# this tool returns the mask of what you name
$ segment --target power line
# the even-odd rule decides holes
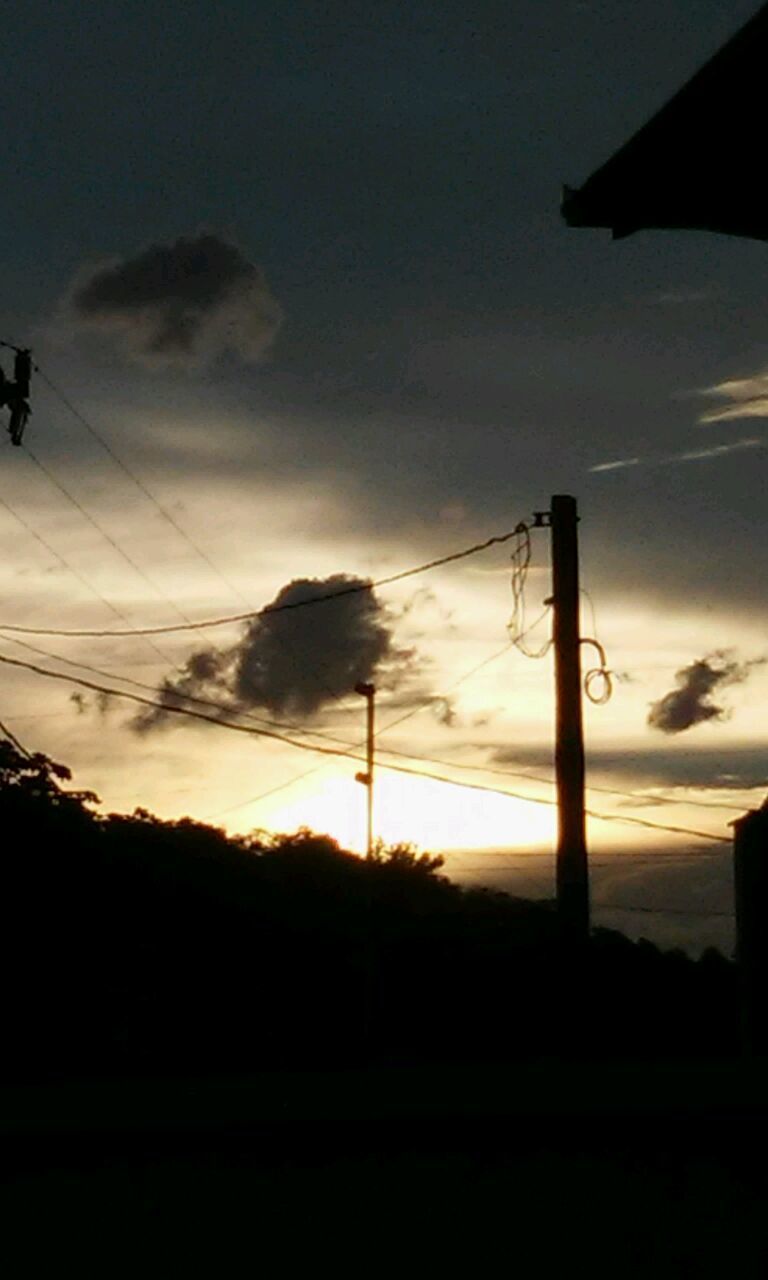
[[[456,680],[444,688],[442,694],[429,697],[416,706],[397,718],[384,725],[373,736],[378,739],[385,733],[405,722],[442,699],[480,671],[490,665],[509,652],[514,647],[513,642],[509,642],[469,670]],[[386,746],[383,751],[393,753]]]
[[[415,707],[381,727],[374,736],[377,740],[385,733],[412,718],[458,687],[480,671],[511,651],[515,643],[511,641],[489,656],[444,688],[442,695],[436,696],[431,695]],[[320,771],[324,766],[301,773],[281,784],[216,812],[210,817],[219,817],[257,803],[278,791],[285,789]],[[457,765],[450,761],[444,761],[397,750],[387,747],[380,747],[384,754],[400,756],[411,760],[459,768],[471,768],[486,772],[483,766]],[[356,751],[364,745],[365,739],[358,743],[350,744]],[[533,625],[537,625],[540,618]]]
[[[249,621],[255,618],[320,604],[363,592],[368,592],[479,553],[495,545],[505,543],[516,535],[517,529],[503,535],[494,536],[481,543],[415,567],[373,581],[351,585],[307,599],[266,606],[260,609],[194,622],[154,627],[144,627],[118,630],[30,628],[11,624],[0,623],[0,629],[25,634],[81,638],[101,638],[140,635],[157,635],[182,631],[201,630]]]
[[[240,716],[258,725],[300,733],[308,737],[322,738],[344,749],[337,754],[351,756],[363,746],[363,742],[349,743],[319,729],[305,728],[293,724],[258,716],[214,700],[186,693],[174,693],[174,697],[224,714]],[[554,786],[554,778],[523,771],[497,769],[490,766],[472,764],[425,756],[383,747],[384,754],[397,756],[415,762],[450,768],[490,773],[497,776],[512,777],[538,782],[544,785]],[[57,654],[11,636],[5,637],[0,633],[0,638],[5,639],[40,656],[67,664],[105,679],[109,678],[108,673],[101,668]],[[241,807],[246,807],[316,771],[312,769],[292,780],[226,809],[222,813],[232,812]],[[508,644],[502,651],[489,657],[468,672],[450,687],[455,687],[510,649]],[[125,675],[117,675],[120,681],[157,696],[154,687]],[[608,788],[586,788],[632,798],[643,798],[641,793],[623,792]],[[633,820],[630,816],[612,815],[610,820],[634,822],[655,827],[660,825],[647,823],[640,819]],[[539,797],[522,797],[534,803],[555,803]],[[170,711],[174,709],[170,704],[156,704],[164,711]],[[662,827],[670,832],[679,830],[686,832],[685,828]],[[660,797],[660,801],[674,804],[681,803],[672,799],[666,801]],[[591,812],[590,816],[600,816],[602,820],[608,820],[607,815],[596,815]],[[442,779],[460,785],[456,780]],[[736,806],[722,806],[730,809]],[[502,790],[501,794],[510,794]],[[703,806],[708,802],[700,802]],[[384,727],[383,731],[392,725]]]
[[[49,480],[75,507],[83,516],[107,541],[117,552],[143,579],[154,593],[160,596],[182,620],[185,626],[196,627],[188,617],[146,574],[141,567],[90,514],[75,497],[27,447],[26,451],[31,460],[36,464]],[[144,629],[132,627],[129,619],[118,610],[113,610],[127,625],[129,629],[123,632],[114,631],[113,635],[136,635],[145,637],[148,644],[164,663],[169,660],[151,637],[156,633],[153,629]],[[140,489],[148,495],[158,508],[182,535],[186,536],[170,515],[166,513],[137,480]],[[42,629],[20,628],[12,628],[20,634],[56,634]],[[187,538],[193,548],[213,567],[207,556]],[[339,697],[331,690],[327,690],[335,698]],[[105,443],[105,447],[111,455],[109,448]],[[178,673],[180,668],[174,664]],[[90,428],[93,434],[96,434],[94,429]],[[167,628],[164,630],[174,630],[174,628]],[[165,629],[159,628],[160,633]],[[84,421],[81,415],[77,415]]]
[[[100,534],[122,559],[134,569],[156,594],[162,594],[147,576],[138,564],[82,505],[66,486],[62,484],[44,464],[25,445],[25,453],[46,477],[51,484],[77,509],[85,520]],[[147,642],[165,664],[169,658],[150,638]],[[130,628],[118,634],[130,635],[131,634],[148,635],[152,633]],[[116,610],[118,616],[124,617],[120,610]],[[22,628],[8,628],[14,630],[27,631]],[[30,628],[29,632],[43,633]]]
[[[608,821],[640,826],[644,828],[663,831],[672,834],[681,834],[729,845],[733,842],[730,837],[681,826],[662,824],[630,816],[600,813],[589,809],[585,809],[585,815],[603,821]]]
[[[656,907],[613,903],[595,902],[593,906],[595,911],[602,909],[633,913],[638,913],[654,915],[672,915],[682,917],[705,918],[721,918],[734,919],[736,914],[732,911],[716,910],[706,910],[683,908],[676,908],[660,906]]]
[[[156,498],[144,483],[120,457],[86,417],[36,364],[35,369],[49,387],[89,433],[96,440],[115,463],[129,478],[144,496],[148,499],[175,530],[206,563],[232,593],[245,602],[240,592],[224,575],[205,552],[178,523]],[[340,703],[344,700],[328,683],[312,673],[320,687],[336,701]],[[287,637],[280,632],[275,632],[276,637],[285,647],[292,662],[298,666],[296,655]],[[526,525],[520,522],[515,531],[519,541],[520,535],[524,533],[527,538],[528,552],[528,559],[530,559],[530,540]],[[24,629],[9,626],[19,634],[44,634],[43,629]],[[393,723],[397,724],[402,723],[420,711],[422,706],[408,712]],[[254,612],[253,616],[268,612],[277,612],[280,607]],[[72,501],[76,501],[62,485],[58,485],[62,492]],[[340,594],[349,594],[348,588],[338,592],[331,593],[330,599]],[[178,614],[187,622],[191,622],[181,610],[173,606]],[[30,457],[45,471],[44,466],[30,453]],[[108,534],[104,534],[116,549],[120,550]],[[93,521],[79,504],[76,504],[85,516]],[[359,589],[365,590],[376,584],[367,584]],[[300,603],[314,603],[320,601],[321,597],[314,600]],[[55,478],[46,472],[52,483],[56,483]],[[459,553],[452,558],[471,553],[471,548],[469,552]],[[298,730],[298,726],[291,726],[294,730]],[[134,562],[129,557],[129,561],[136,567]],[[379,732],[385,732],[389,725]],[[128,619],[122,618],[129,626]],[[135,635],[138,629],[132,629]],[[46,634],[54,634],[49,630]]]
[[[208,817],[217,818],[257,803],[321,771],[327,766],[320,766],[303,772],[280,784],[247,799],[217,811]],[[443,695],[452,691],[479,671],[510,651],[513,644],[509,643],[485,659],[444,689]],[[431,695],[417,706],[382,727],[373,736],[378,739],[382,734],[412,718],[434,703],[437,699]],[[385,754],[404,754],[384,747]],[[359,750],[364,744],[364,740],[354,745]],[[412,755],[407,758],[416,759],[421,758]]]
[[[301,733],[305,736],[322,738],[345,749],[344,754],[360,750],[366,740],[350,743],[320,729],[307,728],[288,722],[257,716],[252,713],[218,701],[196,695],[174,691],[173,697],[229,715],[236,715],[267,727]],[[59,662],[105,679],[115,679],[158,697],[155,687],[120,673],[113,675],[102,668],[52,652],[12,636],[5,636],[0,632],[0,638],[42,657]],[[445,761],[389,748],[383,748],[385,754],[398,756],[408,760],[460,768],[471,768],[483,771],[484,766],[456,765],[451,761]],[[467,679],[481,667],[487,665],[497,653],[465,674],[451,688]],[[173,710],[172,704],[162,703],[162,710]],[[243,802],[243,806],[256,802],[260,796]],[[508,776],[528,776],[509,773]],[[240,806],[231,806],[230,812]],[[499,774],[507,771],[493,770]],[[276,789],[270,788],[269,795]],[[505,646],[504,653],[511,646]],[[415,710],[422,710],[425,704]]]
[[[290,723],[257,716],[248,711],[197,695],[174,691],[172,696],[181,700],[209,708],[230,715],[236,715],[267,727],[297,732],[309,737],[321,737],[344,747],[356,748],[356,744],[350,744],[318,729],[306,728]],[[61,655],[19,639],[15,636],[6,636],[0,633],[0,638],[35,654],[93,674],[104,679],[115,679],[158,697],[156,687],[120,673],[111,673],[93,665]],[[171,704],[159,704],[164,711],[173,709]]]
[[[72,566],[44,539],[35,530],[21,515],[13,510],[1,497],[0,502],[41,544],[52,555],[67,569],[71,572],[109,608],[129,626],[129,620],[96,591],[86,579]],[[449,693],[475,674],[502,656],[513,647],[514,641],[510,643],[478,664],[446,688],[444,692]],[[404,714],[379,729],[376,736],[378,737],[389,730],[402,724],[434,703],[436,699],[430,695],[430,697]],[[107,676],[103,670],[87,664],[74,662],[58,654],[53,654],[46,650],[38,649],[33,646],[29,645],[30,650],[42,656],[65,662],[100,676]],[[200,698],[185,694],[178,694],[186,700],[214,707],[218,709],[230,712],[234,710],[212,700]],[[307,732],[297,725],[282,723],[275,721],[270,722],[276,727],[289,729],[295,732]],[[149,689],[150,687],[139,682],[133,681],[126,677],[120,677],[126,681],[144,689]],[[310,731],[314,737],[330,737],[321,731]],[[81,420],[85,421],[82,416],[73,407],[69,405]],[[336,700],[341,701],[339,695],[328,690]],[[385,748],[391,754],[408,754],[393,751]],[[340,743],[345,746],[357,746],[358,744]],[[155,650],[161,657],[165,657],[160,650]],[[244,805],[255,802],[255,801],[244,801]],[[432,763],[442,764],[442,761],[432,761]],[[15,633],[20,634],[21,628]],[[16,643],[22,644],[24,642],[16,641]],[[473,767],[471,766],[455,766],[459,767]],[[341,741],[335,738],[336,743]],[[444,762],[450,765],[453,762]],[[8,639],[13,639],[9,635]]]
[[[134,471],[125,462],[86,417],[54,382],[43,371],[39,366],[35,364],[34,369],[51,390],[62,402],[136,487],[152,504],[166,521],[210,568],[219,579],[235,594],[239,594],[220,569],[209,557],[204,549],[200,547]]]
[[[123,611],[104,596],[90,581],[38,532],[24,516],[7,502],[4,497],[0,497],[0,505],[66,570],[70,573],[98,600],[111,612],[128,626],[132,625],[128,617]],[[158,647],[152,646],[153,651],[166,661],[166,657]]]
[[[234,596],[244,604],[248,604],[241,592],[214,562],[206,552],[178,522],[170,511],[161,503],[144,482],[124,461],[89,420],[64,393],[36,364],[35,370],[76,419],[98,443],[110,458],[182,539]],[[287,636],[276,632],[276,639],[285,649],[291,662],[297,670],[300,664],[294,649]],[[335,701],[341,702],[343,698],[328,684],[318,678],[316,682]],[[189,621],[186,614],[177,609],[183,620]]]
[[[507,628],[512,644],[526,657],[533,659],[543,658],[552,646],[551,637],[536,651],[527,650],[523,644],[523,640],[538,624],[546,614],[550,606],[546,605],[544,611],[534,623],[526,627],[525,622],[526,604],[525,591],[532,555],[532,544],[529,526],[522,522],[515,529],[516,541],[511,557],[512,563],[511,587],[513,610]]]
[[[87,510],[72,493],[29,448],[25,446],[27,454],[31,460],[43,473],[51,484],[59,490],[83,517],[134,570],[147,584],[182,620],[185,625],[194,626],[186,615],[157,585],[146,573],[142,567]],[[107,452],[131,478],[137,486],[154,504],[161,513],[211,566],[215,568],[203,551],[196,547],[169,513],[165,511],[146,488],[120,460],[96,431],[58,389],[57,392],[75,415],[99,441]],[[152,629],[144,630],[131,627],[130,621],[119,611],[115,611],[118,617],[122,618],[130,629],[126,634],[153,635]],[[147,642],[164,663],[169,659],[151,639]],[[53,390],[53,385],[36,365],[37,370]]]
[[[170,714],[181,715],[229,730],[282,742],[295,748],[329,756],[364,760],[362,756],[347,750],[296,741],[274,731],[212,717],[190,708],[168,706],[141,695],[102,685],[82,678],[51,670],[5,655],[0,655],[0,663],[27,670],[44,677],[72,683],[96,692],[126,699]],[[477,791],[496,794],[534,804],[556,807],[558,801],[532,797],[505,789],[453,779],[425,770],[389,763],[381,766],[391,771]],[[601,821],[612,821],[646,827],[676,834],[684,834],[701,839],[730,844],[729,838],[690,828],[655,823],[627,816],[601,813],[587,809],[587,815]]]
[[[735,919],[735,912],[727,910],[688,908],[678,908],[661,905],[655,906],[613,903],[594,901],[593,910],[596,914],[603,910],[625,913],[700,919]],[[480,866],[457,866],[450,869],[453,873],[462,872],[483,874],[518,870],[521,868],[487,868]],[[539,881],[534,883],[534,887],[541,890],[551,896],[551,887],[543,882]]]
[[[0,655],[0,663],[27,670],[44,677],[78,685],[91,691],[125,699],[169,714],[182,715],[233,731],[276,740],[298,748],[336,757],[346,757],[350,753],[340,749],[299,742],[271,730],[215,718],[186,707],[168,705],[138,694],[100,684],[72,675],[40,667],[34,664],[4,655]]]
[[[681,849],[662,851],[650,856],[642,856],[629,852],[616,852],[599,860],[590,859],[590,869],[615,870],[626,864],[630,869],[639,866],[652,866],[667,869],[682,862],[709,863],[718,856],[714,851],[690,850]],[[556,855],[554,850],[505,849],[501,850],[485,850],[485,857],[491,861],[481,864],[491,870],[501,872],[514,868],[518,860],[554,861]],[[508,865],[499,865],[496,858],[512,857],[516,861]],[[479,856],[483,850],[473,850],[474,856]]]
[[[104,538],[117,554],[122,559],[138,574],[154,593],[162,595],[159,589],[147,575],[141,566],[129,553],[125,551],[108,531],[97,521],[75,496],[29,448],[25,446],[25,452],[32,462],[45,475],[48,480],[78,511],[85,520]]]
[[[183,625],[152,628],[131,628],[125,631],[67,631],[59,629],[27,628],[7,624],[6,630],[21,634],[86,636],[151,635],[191,629],[195,630],[244,620],[290,609],[319,603],[391,583],[474,554],[515,537],[518,541],[512,558],[515,565],[512,583],[514,611],[510,628],[513,638],[511,643],[522,649],[521,640],[530,628],[523,628],[524,616],[524,589],[531,557],[530,531],[527,525],[521,521],[509,534],[493,537],[482,543],[414,568],[373,582],[351,586],[307,600],[291,602],[283,605],[268,606],[263,609],[206,622],[192,623],[177,606],[166,597],[166,601],[183,620]],[[54,392],[114,461],[179,534],[222,580],[231,590],[235,590],[214,563],[165,509],[146,486],[123,461],[88,420],[41,369],[36,365],[36,370],[50,388]],[[144,579],[153,590],[159,590],[137,563],[87,511],[67,488],[62,484],[57,479],[31,451],[27,450],[29,457],[80,512],[85,519],[95,527],[108,542]],[[615,821],[678,833],[695,835],[701,838],[722,839],[709,833],[695,832],[689,828],[667,826],[631,816],[598,814],[593,811],[586,811],[592,816],[604,821]],[[534,775],[487,769],[487,771],[521,777],[551,785],[553,780]],[[411,710],[382,729],[382,733],[402,723],[421,710],[423,706]],[[433,761],[446,767],[483,769],[483,766],[475,766],[445,761]],[[629,793],[607,788],[592,788],[607,793],[641,798],[635,793]],[[502,650],[499,654],[493,655],[467,674],[466,679],[507,650]],[[186,700],[213,706],[221,709],[221,705],[187,695],[182,695]],[[152,703],[165,711],[183,711],[183,708],[172,708],[162,704]],[[554,804],[556,802],[524,797],[519,798],[536,803]],[[664,803],[676,803],[667,797],[653,797]],[[140,687],[148,688],[124,676],[124,681]],[[407,758],[430,762],[428,757],[408,756]],[[85,664],[72,664],[101,673],[97,668],[87,668]],[[307,732],[296,726],[288,726],[294,731]],[[490,792],[495,789],[486,787],[476,787]],[[47,655],[67,662],[58,655]],[[310,730],[311,736],[329,736],[314,733]],[[389,754],[406,755],[391,750]],[[721,806],[731,808],[736,812],[737,806]],[[243,728],[243,726],[227,725],[232,728]],[[347,750],[336,754],[350,754]],[[707,807],[705,802],[698,802],[703,807]],[[165,661],[165,656],[156,651]],[[454,784],[469,786],[474,784]],[[507,792],[499,792],[503,794],[514,794]],[[306,744],[292,743],[297,746]],[[548,645],[540,652],[545,652]],[[334,697],[339,697],[330,690]],[[111,692],[105,689],[100,692]]]
[[[319,765],[301,773],[260,793],[246,801],[239,802],[204,816],[202,821],[212,821],[265,799],[296,784],[300,781],[310,776],[321,772],[329,766]]]
[[[668,804],[676,806],[687,805],[694,807],[709,808],[734,812],[743,812],[743,805],[732,805],[725,802],[700,800],[682,800],[656,793],[632,791],[597,785],[587,785],[585,789],[597,793],[617,796],[622,798],[642,801],[651,800],[660,804]],[[539,782],[546,785],[555,785],[555,779],[550,775],[543,775],[524,770],[514,770],[499,768],[489,765],[460,762],[437,758],[417,757],[405,752],[411,758],[423,758],[431,763],[446,767],[487,773],[495,776],[510,777]],[[394,754],[402,754],[384,746],[385,753]]]

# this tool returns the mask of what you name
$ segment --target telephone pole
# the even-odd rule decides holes
[[[580,607],[577,523],[577,502],[571,495],[552,496],[550,517],[552,558],[556,697],[556,778],[558,805],[558,834],[556,871],[558,916],[565,936],[574,941],[584,941],[588,938],[590,923],[589,879],[586,841],[584,787],[585,783],[579,617]]]
[[[366,773],[358,772],[355,779],[367,788],[367,858],[371,857],[373,850],[373,797],[374,775],[374,709],[375,687],[372,683],[359,682],[355,686],[355,692],[366,698],[367,705],[366,712],[366,758],[367,764]]]

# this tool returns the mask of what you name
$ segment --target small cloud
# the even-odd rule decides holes
[[[648,725],[666,734],[676,734],[709,720],[725,720],[728,716],[728,710],[713,701],[712,695],[717,690],[746,680],[752,668],[767,661],[763,658],[740,663],[730,657],[727,651],[716,651],[679,670],[675,675],[676,687],[650,706],[647,721]]]
[[[607,472],[635,466],[640,464],[641,460],[638,456],[630,458],[614,460],[594,465],[587,470],[592,473]]]
[[[116,258],[84,270],[77,276],[63,305],[63,315],[83,329],[101,333],[114,340],[129,358],[151,366],[176,365],[190,367],[200,365],[226,350],[236,351],[245,361],[258,361],[264,354],[281,324],[282,312],[267,285],[262,271],[234,244],[208,231],[168,243],[155,243],[131,257]]]

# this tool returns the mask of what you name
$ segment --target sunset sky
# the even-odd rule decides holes
[[[158,689],[203,648],[214,665],[244,644],[242,627],[132,639],[24,637],[46,655],[21,650],[1,624],[69,630],[164,625],[259,609],[296,579],[381,578],[507,531],[564,491],[580,501],[585,635],[597,632],[617,678],[612,701],[585,713],[591,784],[590,809],[728,836],[728,821],[762,801],[768,780],[764,715],[768,678],[764,596],[768,557],[765,463],[768,369],[765,347],[765,244],[698,233],[641,233],[615,244],[602,231],[568,230],[559,217],[560,184],[580,185],[756,10],[755,0],[677,0],[381,5],[371,12],[333,4],[101,3],[83,23],[73,7],[32,1],[5,16],[5,197],[0,339],[32,346],[40,368],[144,486],[139,488],[41,377],[34,377],[27,453],[2,444],[0,653],[70,673],[63,657]],[[552,655],[534,662],[512,649],[467,675],[504,647],[512,607],[510,544],[380,590],[362,627],[382,651],[369,673],[380,686],[378,724],[414,713],[379,739],[384,761],[552,801]],[[179,718],[136,728],[135,710],[17,668],[0,667],[0,718],[25,745],[62,761],[111,808],[207,818],[235,829],[317,827],[360,849],[366,824],[357,764]],[[452,853],[452,866],[473,875],[479,848],[540,854],[552,847],[554,808],[380,770],[376,832]],[[364,735],[364,701],[333,681],[333,626],[319,627],[320,606],[296,611],[295,654],[311,712],[258,663],[250,714],[286,724],[305,742],[359,743]],[[644,902],[653,900],[651,854],[702,853],[665,901],[693,894],[711,910],[726,909],[725,846],[593,818],[590,843],[606,859],[634,849]],[[648,706],[675,688],[675,672],[721,651],[742,675],[711,692],[723,712],[672,734],[647,725]],[[526,594],[529,619],[550,593],[548,534],[536,531]],[[712,183],[728,183],[728,155],[712,154]],[[206,287],[186,289],[196,270]],[[547,620],[528,642],[546,640]]]

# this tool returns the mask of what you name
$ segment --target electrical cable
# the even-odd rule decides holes
[[[123,560],[131,566],[156,594],[161,594],[142,569],[133,559],[83,506],[79,501],[32,452],[28,447],[24,445],[24,450],[30,459],[46,477],[51,485],[60,491],[83,517],[107,542]],[[168,657],[151,638],[146,641],[164,664],[168,662]],[[151,636],[152,632],[134,628],[130,627],[120,634],[128,635],[132,634]],[[122,618],[123,613],[114,606],[109,606]],[[29,629],[30,633],[45,634],[35,629]],[[27,633],[27,629],[11,628],[7,629],[23,631]],[[173,608],[172,602],[167,601]]]
[[[173,691],[173,698],[205,707],[229,715],[237,716],[266,727],[296,732],[308,737],[320,737],[340,746],[357,749],[356,744],[351,744],[319,729],[307,728],[291,723],[258,716],[249,711],[197,695]],[[93,665],[55,653],[13,636],[7,636],[0,633],[0,639],[18,646],[39,656],[62,663],[105,679],[115,679],[151,694],[156,698],[160,696],[156,687],[120,673],[111,673]],[[160,703],[162,710],[172,710],[172,704]]]
[[[142,577],[154,592],[162,596],[169,605],[186,624],[193,625],[188,617],[169,597],[164,595],[152,580],[148,578],[136,561],[122,549],[112,536],[95,520],[64,485],[60,483],[50,470],[27,448],[26,451],[31,460],[42,470],[49,480],[102,535],[108,542]],[[170,515],[164,510],[132,474],[125,467],[123,468],[154,503],[161,512],[182,535],[186,536]],[[124,621],[132,633],[147,637],[150,633],[133,628],[128,618],[114,607],[110,606],[117,617]],[[153,650],[164,663],[168,661],[167,657],[150,637],[147,641]],[[204,553],[192,543],[191,539],[187,539],[191,546],[213,567],[212,563]],[[336,700],[341,701],[338,694],[326,686],[326,692]],[[118,457],[105,444],[108,453],[114,457]],[[176,670],[179,674],[184,669],[174,664]],[[286,647],[290,647],[285,637],[278,637],[286,642]],[[93,428],[89,428],[93,434],[100,438]],[[84,423],[85,421],[81,414],[76,414]],[[292,726],[296,731],[300,731],[298,726]],[[84,581],[81,575],[77,574],[78,578]],[[61,562],[67,564],[59,555]],[[218,648],[219,654],[223,652]],[[223,575],[219,575],[225,581]]]
[[[217,818],[257,803],[279,791],[287,788],[322,770],[328,766],[319,766],[303,772],[277,786],[209,815],[210,818]],[[449,693],[478,672],[510,651],[512,645],[508,644],[485,659],[444,689],[444,694]],[[373,736],[377,739],[389,730],[400,725],[433,704],[436,699],[431,696],[419,705],[380,728]],[[385,754],[405,754],[383,747]],[[355,749],[361,749],[366,744],[364,739],[355,745]],[[409,755],[409,759],[420,759],[421,757]]]
[[[74,577],[117,618],[130,627],[130,619],[120,608],[109,600],[73,565],[28,522],[24,516],[8,503],[7,499],[0,497],[0,505],[66,570]],[[152,644],[152,650],[166,662],[166,655],[158,648]]]
[[[503,535],[497,535],[463,550],[379,579],[353,585],[307,599],[266,606],[260,609],[193,622],[155,627],[136,627],[124,630],[30,628],[0,622],[0,630],[25,634],[80,638],[101,638],[140,635],[157,635],[185,631],[194,631],[234,624],[273,614],[316,605],[340,599],[347,596],[376,589],[479,553],[495,545],[504,543],[515,535],[514,531]]]
[[[172,714],[181,715],[240,733],[279,741],[296,748],[324,755],[365,760],[363,756],[337,748],[299,742],[273,731],[211,717],[190,708],[166,706],[141,695],[97,684],[82,678],[54,671],[5,655],[0,655],[0,663],[21,669],[25,669],[46,678],[68,682],[93,691],[125,699]],[[535,804],[557,807],[557,801],[531,797],[505,789],[446,778],[428,771],[390,763],[379,766],[392,771],[486,793],[493,793]],[[611,821],[691,836],[720,843],[731,843],[730,838],[694,829],[657,823],[629,816],[602,813],[585,809],[587,815],[601,821]]]
[[[603,646],[596,638],[580,638],[579,645],[591,645],[598,651],[599,659],[599,666],[587,670],[584,679],[584,691],[589,701],[596,705],[604,705],[611,699],[613,691],[612,674],[607,665],[607,657]],[[593,693],[593,687],[598,681],[602,681],[602,687],[599,693]]]
[[[603,909],[624,912],[657,915],[669,915],[698,918],[721,918],[734,919],[736,914],[732,911],[687,909],[660,906],[654,907],[613,903],[595,902],[593,906],[593,913]]]
[[[514,645],[510,641],[443,689],[442,695],[431,695],[417,706],[379,728],[374,734],[374,738],[378,740],[383,734],[399,726],[431,706],[445,699],[445,695],[449,694],[473,676],[499,659],[509,652]],[[382,748],[387,752],[387,748]]]
[[[98,443],[114,463],[130,480],[142,495],[148,500],[171,527],[224,585],[241,603],[249,605],[242,594],[191,535],[182,527],[172,514],[157,498],[144,482],[124,461],[89,420],[53,381],[35,364],[35,370],[47,385],[76,419]],[[292,664],[298,671],[300,662],[288,637],[280,632],[274,632],[276,639],[285,649]],[[334,701],[343,702],[342,697],[325,681],[317,677],[317,683]],[[185,620],[190,621],[182,611],[177,610]],[[313,677],[317,674],[310,670]]]

